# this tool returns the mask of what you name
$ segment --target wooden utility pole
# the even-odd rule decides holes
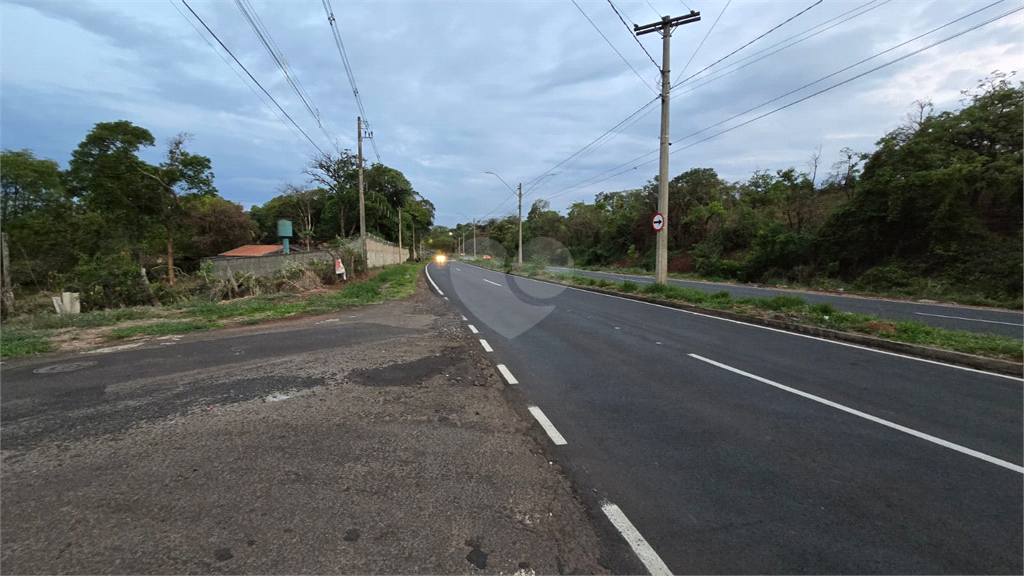
[[[365,214],[364,191],[363,164],[362,146],[363,134],[363,124],[361,117],[357,117],[358,149],[358,186],[359,208],[360,236],[361,252],[365,268],[367,265],[367,253],[366,230]]]
[[[677,17],[664,16],[661,21],[641,26],[634,24],[634,32],[637,36],[653,32],[661,32],[663,39],[663,62],[661,68],[662,81],[661,102],[661,125],[658,211],[665,220],[661,230],[656,233],[656,260],[655,283],[667,284],[667,271],[668,225],[667,216],[669,209],[669,138],[670,130],[669,126],[670,76],[670,45],[671,31],[675,26],[700,21],[700,12],[691,11],[688,15]]]

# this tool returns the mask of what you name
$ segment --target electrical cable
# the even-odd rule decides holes
[[[1021,11],[1024,7],[1019,7],[930,44],[813,93],[695,142],[674,150],[669,154],[674,154],[727,133],[848,83],[901,61],[1001,19]],[[545,198],[550,200],[609,179],[654,162],[659,159],[646,161],[598,180],[596,178],[630,164],[659,151],[654,150],[627,162],[614,167],[579,183],[562,189]],[[955,23],[1005,1],[998,1],[916,37],[859,62],[859,64]],[[673,145],[720,124],[716,124],[675,141]],[[836,72],[800,88],[799,90],[836,74]],[[776,98],[754,108],[755,109],[778,99]],[[734,117],[747,113],[749,110]]]
[[[639,40],[635,33],[624,20],[623,16],[611,0],[607,1],[622,22],[630,34],[648,57],[652,63],[659,72],[660,74],[661,68],[653,58],[651,55]]]
[[[575,0],[571,0],[574,5],[606,42],[634,73],[648,89],[651,89],[653,93],[657,94],[657,92],[635,69],[615,47],[597,26],[590,17],[586,14]]]
[[[337,27],[330,0],[321,0],[326,13],[335,43],[340,55],[356,101],[362,120],[368,123],[368,118],[365,111],[345,49],[344,45]],[[370,140],[379,164],[381,160],[379,151],[374,138],[371,137]]]
[[[302,137],[278,112],[274,110],[266,100],[248,83],[237,69],[231,65],[227,58],[219,51],[216,48],[194,23],[180,10],[173,0],[167,0],[182,17],[196,32],[200,37],[220,58],[235,74],[268,110],[281,122],[301,141]]]
[[[207,31],[245,72],[249,77],[274,103],[285,116],[321,154],[324,154],[322,149],[313,141],[280,105],[273,97],[255,78],[248,70],[227,47],[189,5],[186,0],[181,0],[184,5],[203,26]]]
[[[774,31],[808,11],[824,1],[818,0],[811,5],[760,35],[709,65],[682,82],[687,81],[728,58],[750,45]],[[679,85],[678,77],[677,80],[672,86]]]

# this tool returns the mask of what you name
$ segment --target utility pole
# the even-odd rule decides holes
[[[477,234],[476,219],[473,219],[473,256],[475,261],[477,256],[476,247],[476,238]]]
[[[360,234],[361,255],[364,263],[364,268],[367,264],[367,251],[364,195],[363,160],[362,150],[363,126],[361,117],[357,117],[358,149],[358,186],[359,208]]]
[[[518,189],[518,213],[519,217],[518,234],[518,265],[521,269],[523,265],[523,251],[522,228],[522,184],[519,182]]]
[[[399,253],[402,254],[402,220],[401,205],[398,208],[398,241]]]
[[[634,24],[634,32],[637,36],[653,32],[660,32],[663,38],[663,62],[661,68],[662,77],[660,155],[658,210],[665,220],[661,230],[657,232],[655,283],[667,284],[667,270],[668,226],[667,215],[669,207],[669,139],[670,65],[670,41],[672,29],[677,26],[699,21],[700,13],[691,10],[690,14],[674,18],[665,15],[661,21],[641,26]]]

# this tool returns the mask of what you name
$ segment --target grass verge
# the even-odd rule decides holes
[[[51,351],[53,347],[51,340],[57,330],[114,326],[122,322],[166,318],[172,315],[175,319],[115,328],[104,335],[108,339],[121,339],[143,335],[154,336],[180,334],[222,327],[232,323],[249,325],[298,314],[322,314],[349,307],[370,304],[407,297],[415,291],[416,279],[427,262],[390,265],[367,280],[351,282],[333,293],[308,295],[296,294],[283,295],[277,294],[223,302],[212,302],[196,299],[184,306],[127,308],[92,312],[75,315],[29,315],[16,318],[4,323],[0,340],[0,358],[10,358]]]
[[[794,295],[777,295],[771,298],[734,298],[726,291],[710,293],[695,289],[668,285],[655,284],[640,286],[633,282],[619,282],[561,273],[544,273],[540,276],[577,285],[598,287],[625,293],[634,293],[669,301],[678,301],[709,309],[724,310],[744,315],[840,331],[864,334],[889,340],[1012,361],[1021,362],[1024,351],[1024,341],[1003,336],[946,330],[911,321],[888,321],[875,316],[837,311],[828,303],[809,304],[804,299]]]

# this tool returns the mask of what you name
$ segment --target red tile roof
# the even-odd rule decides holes
[[[258,257],[283,251],[283,245],[245,245],[219,254],[219,256],[236,257]]]

